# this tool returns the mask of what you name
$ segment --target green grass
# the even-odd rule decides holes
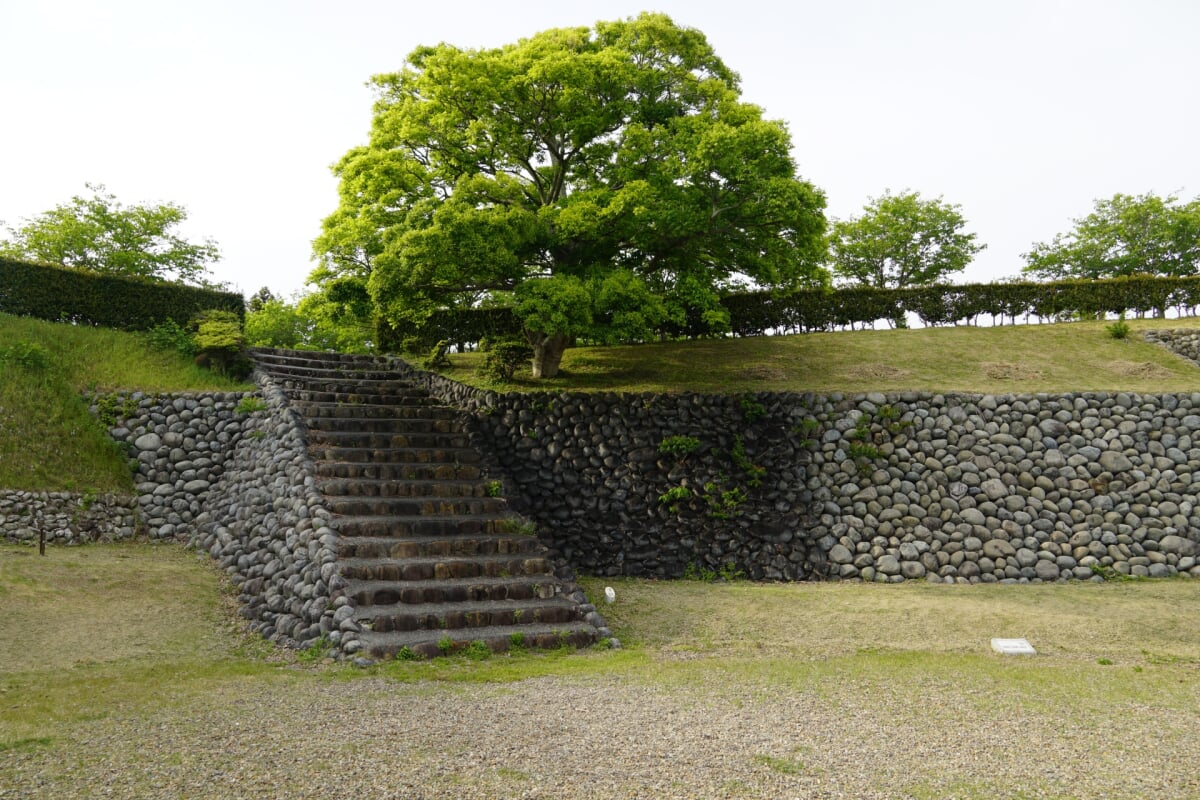
[[[730,393],[764,391],[793,392],[949,391],[993,394],[1082,391],[1178,392],[1200,390],[1200,373],[1194,364],[1142,340],[1137,331],[1168,327],[1200,327],[1200,318],[1177,320],[1129,320],[1133,333],[1127,341],[1109,337],[1104,321],[994,327],[956,327],[903,330],[859,331],[650,344],[628,347],[581,347],[567,350],[559,378],[534,382],[525,371],[511,384],[490,383],[474,374],[482,353],[450,354],[452,367],[442,372],[460,382],[501,391],[577,391]]]
[[[502,696],[519,682],[552,681],[587,692],[600,685],[618,710],[625,691],[665,693],[684,705],[698,703],[759,714],[796,704],[831,709],[825,732],[783,731],[777,740],[756,742],[746,755],[771,780],[806,780],[835,775],[839,743],[821,744],[844,714],[877,718],[880,735],[898,736],[915,747],[902,776],[881,777],[896,797],[899,785],[921,797],[1057,796],[1063,775],[1022,783],[1002,774],[989,780],[969,768],[972,750],[955,744],[960,734],[985,742],[992,720],[1029,727],[1037,745],[1055,753],[1074,748],[1082,731],[1119,731],[1131,719],[1154,719],[1160,733],[1155,752],[1171,753],[1195,735],[1187,709],[1200,708],[1200,616],[1178,612],[1200,602],[1200,581],[1183,580],[1007,586],[701,583],[697,582],[583,578],[592,598],[614,585],[617,603],[600,607],[626,648],[502,654],[478,661],[462,655],[425,661],[392,661],[366,669],[281,653],[240,632],[232,597],[209,560],[169,545],[127,544],[50,549],[44,558],[28,547],[0,545],[0,771],[27,758],[70,764],[83,741],[143,725],[175,731],[178,753],[204,752],[210,732],[191,724],[213,709],[269,703],[255,718],[270,720],[270,701],[319,709],[335,685],[352,688],[364,731],[389,724],[374,716],[377,699],[393,710],[408,698],[447,708],[489,683],[488,696]],[[992,636],[1026,636],[1040,652],[1036,657],[1001,657],[988,648]],[[1082,769],[1118,770],[1121,751],[1091,752]],[[49,766],[50,786],[73,786],[78,777]],[[922,752],[938,752],[937,762],[912,771]],[[948,768],[941,754],[960,760]]]
[[[0,487],[23,490],[128,492],[133,486],[124,454],[87,410],[81,394],[89,390],[139,389],[146,392],[229,391],[244,387],[196,366],[178,352],[156,350],[147,344],[145,336],[108,329],[66,325],[0,314],[0,348],[5,349],[18,345],[36,345],[48,355],[46,366],[40,367],[0,360]]]

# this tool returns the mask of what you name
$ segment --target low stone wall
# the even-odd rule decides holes
[[[1158,344],[1177,354],[1200,364],[1200,329],[1164,329],[1162,330],[1152,330],[1143,332],[1143,337],[1146,341]]]
[[[186,537],[194,520],[201,512],[210,489],[225,474],[225,460],[241,438],[244,417],[235,411],[244,393],[153,395],[136,392],[89,398],[91,412],[109,423],[109,434],[124,446],[132,461],[136,462],[135,482],[142,521],[147,535],[153,538]]]
[[[678,576],[688,571],[741,573],[760,579],[840,578],[885,581],[1023,582],[1120,576],[1200,576],[1197,557],[1200,523],[1200,394],[1143,395],[1124,393],[1000,396],[915,393],[853,395],[752,394],[733,397],[488,393],[414,370],[412,376],[445,401],[471,410],[475,437],[515,495],[511,500],[578,569],[595,574]]]
[[[139,507],[136,498],[114,494],[95,495],[64,492],[35,492],[0,490],[0,539],[13,542],[38,542],[43,531],[47,543],[65,545],[120,541],[132,538],[139,532],[140,520]]]

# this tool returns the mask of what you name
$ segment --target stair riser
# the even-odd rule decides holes
[[[488,497],[489,486],[481,483],[421,481],[390,481],[386,482],[367,480],[341,479],[319,481],[318,488],[326,497],[393,498],[447,497],[462,498],[479,498]]]
[[[415,406],[359,405],[294,401],[290,404],[307,420],[315,420],[357,418],[408,420],[456,420],[459,412],[442,406],[425,405]]]
[[[491,610],[486,608],[471,612],[453,611],[442,614],[431,613],[407,614],[400,612],[393,614],[375,616],[369,622],[373,631],[380,633],[397,631],[434,630],[454,630],[526,624],[556,624],[573,622],[577,618],[574,609],[562,606],[525,609],[520,610],[508,609]]]
[[[357,606],[401,604],[413,605],[441,603],[524,601],[536,599],[545,599],[555,596],[555,585],[548,577],[544,582],[530,582],[489,584],[448,584],[436,586],[405,586],[402,582],[383,588],[353,592],[349,595]]]
[[[435,464],[386,464],[319,462],[314,466],[318,477],[399,481],[477,480],[481,474],[480,468],[473,465]]]
[[[420,559],[457,558],[477,556],[521,556],[538,553],[541,544],[530,538],[506,539],[470,539],[455,540],[409,540],[356,542],[352,539],[341,539],[337,554],[342,558],[375,559]]]
[[[382,433],[341,431],[337,432],[309,430],[309,439],[312,444],[355,449],[365,448],[386,449],[398,448],[409,449],[417,448],[456,449],[467,449],[470,444],[469,437],[463,434],[447,433]]]
[[[336,497],[327,499],[326,506],[333,513],[348,516],[407,516],[434,517],[502,514],[507,508],[505,500],[494,498],[358,498]]]
[[[545,558],[513,558],[491,561],[434,561],[397,564],[391,563],[343,567],[343,577],[350,580],[414,581],[451,580],[549,575],[551,566]]]
[[[512,523],[503,518],[486,517],[464,518],[431,517],[427,518],[413,517],[355,517],[337,519],[337,526],[344,540],[359,537],[399,538],[412,537],[455,537],[489,535],[513,535]]]
[[[325,403],[339,403],[353,405],[425,406],[436,404],[426,396],[418,396],[361,392],[333,392],[320,390],[290,389],[285,388],[284,391],[293,402],[304,403],[310,402]]]
[[[334,381],[313,379],[309,380],[287,379],[280,381],[281,387],[286,391],[308,391],[374,395],[384,395],[394,397],[407,397],[428,399],[428,393],[406,382],[394,380],[377,381],[363,380],[347,380],[343,378]]]
[[[461,435],[465,433],[461,424],[456,419],[434,419],[417,417],[409,418],[318,417],[306,419],[311,438],[316,441],[319,434],[388,434],[411,435],[454,434]]]
[[[442,648],[448,638],[452,651],[471,645],[479,640],[495,652],[506,652],[513,644],[510,635],[498,636],[471,636],[472,629],[466,629],[457,637],[448,632],[431,631],[428,639],[403,645],[416,656],[422,658],[435,658],[444,654]],[[525,636],[521,642],[522,647],[528,649],[558,649],[565,646],[580,648],[588,647],[596,642],[595,629],[564,631],[560,633],[544,633]],[[367,651],[375,659],[393,658],[400,649],[400,645],[384,644],[371,644]]]
[[[416,464],[473,465],[481,461],[478,453],[474,450],[459,448],[400,448],[396,449],[337,447],[318,445],[310,445],[309,452],[315,460],[322,461],[373,464],[379,465]]]

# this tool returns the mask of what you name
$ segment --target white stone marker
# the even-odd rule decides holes
[[[991,638],[991,647],[996,652],[1005,655],[1036,655],[1036,651],[1026,639],[1022,638]]]

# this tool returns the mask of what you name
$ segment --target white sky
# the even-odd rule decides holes
[[[212,273],[248,294],[265,285],[283,296],[300,289],[313,266],[309,245],[337,203],[336,182],[327,168],[349,149],[366,141],[373,96],[364,84],[372,74],[397,70],[413,47],[445,41],[463,47],[495,47],[555,26],[584,25],[655,9],[705,33],[720,57],[743,78],[743,97],[789,125],[800,174],[826,191],[830,217],[853,217],[872,196],[908,188],[961,205],[971,229],[989,246],[959,280],[986,281],[1016,275],[1031,244],[1066,230],[1099,199],[1117,192],[1200,195],[1200,3],[1190,0],[873,0],[576,2],[554,2],[214,0],[204,2],[45,0],[0,0],[0,219],[12,226],[85,191],[84,182],[104,183],[124,204],[175,201],[189,210],[186,236],[215,238],[224,256]]]

